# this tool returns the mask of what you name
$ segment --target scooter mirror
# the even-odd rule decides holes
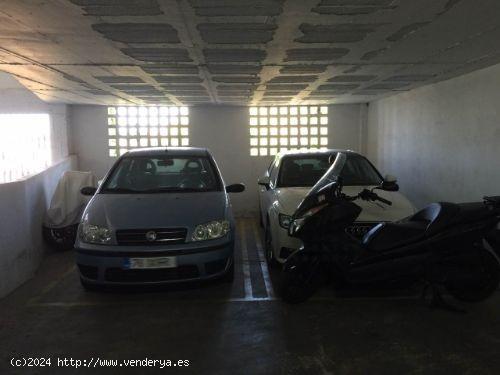
[[[397,178],[395,176],[388,174],[387,174],[384,179],[385,182],[392,183],[397,183]]]
[[[381,189],[385,191],[392,191],[394,192],[399,190],[399,186],[397,183],[397,178],[391,175],[386,175],[383,182],[381,183],[380,188]]]

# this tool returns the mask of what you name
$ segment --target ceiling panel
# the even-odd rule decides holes
[[[140,104],[155,103],[196,105],[205,103],[241,105],[265,103],[354,103],[365,102],[446,79],[500,62],[500,2],[495,0],[463,0],[188,0],[3,0],[0,18],[0,70],[10,73],[42,99],[51,102],[109,104]]]

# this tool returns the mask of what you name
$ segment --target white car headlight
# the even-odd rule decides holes
[[[111,232],[108,228],[102,227],[95,225],[90,224],[87,222],[83,222],[80,226],[80,237],[81,241],[86,243],[103,244],[107,244],[111,242],[112,237]]]
[[[192,241],[201,241],[215,239],[220,238],[226,235],[230,230],[230,226],[229,221],[225,220],[221,220],[219,221],[214,221],[196,226],[192,236]]]

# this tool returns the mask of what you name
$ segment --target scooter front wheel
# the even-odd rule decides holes
[[[306,251],[298,251],[287,259],[283,267],[281,284],[280,289],[280,294],[283,300],[289,303],[294,304],[303,302],[310,298],[319,288],[324,282],[325,278],[325,274],[318,255],[309,253]]]
[[[458,257],[453,265],[460,271],[447,281],[446,288],[451,295],[458,300],[465,302],[479,302],[488,298],[497,290],[500,283],[500,265],[496,257],[488,250],[482,247],[476,248],[477,253],[472,257]]]

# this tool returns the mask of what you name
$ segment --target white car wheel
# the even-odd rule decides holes
[[[278,263],[275,258],[274,256],[272,238],[271,228],[270,227],[269,221],[268,219],[265,227],[264,244],[266,259],[269,265],[269,266],[274,267],[278,265]]]

